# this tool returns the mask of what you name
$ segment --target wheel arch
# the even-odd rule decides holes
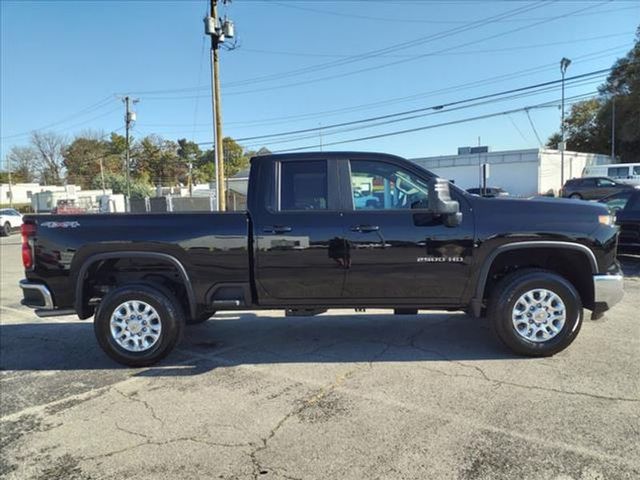
[[[490,293],[492,283],[492,275],[496,275],[496,269],[500,270],[501,262],[509,265],[509,260],[517,260],[511,264],[516,268],[528,268],[532,267],[545,268],[560,274],[569,280],[580,293],[585,308],[593,308],[594,293],[592,276],[598,272],[597,260],[593,252],[585,245],[573,242],[553,241],[528,241],[504,244],[496,248],[484,261],[478,275],[471,306],[473,312],[476,317],[480,317],[486,299]],[[576,269],[558,267],[557,259],[564,254],[570,254],[567,258],[568,265]],[[589,277],[585,278],[585,272],[589,272]]]
[[[85,259],[77,271],[75,278],[75,294],[74,307],[80,319],[90,318],[92,310],[89,306],[86,297],[87,295],[84,287],[84,283],[91,267],[102,261],[118,259],[155,259],[171,265],[177,272],[186,292],[189,313],[193,318],[197,312],[197,304],[194,289],[187,271],[182,262],[174,256],[169,254],[158,252],[136,251],[114,251],[110,252],[97,253],[90,256]]]

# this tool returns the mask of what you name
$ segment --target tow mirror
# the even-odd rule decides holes
[[[449,183],[445,178],[433,177],[428,183],[429,210],[435,214],[442,215],[444,224],[449,227],[454,227],[460,225],[462,218],[458,202],[451,199]]]

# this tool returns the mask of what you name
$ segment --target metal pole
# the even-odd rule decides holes
[[[211,60],[211,73],[212,77],[211,86],[211,96],[213,120],[213,131],[214,169],[214,179],[216,195],[215,206],[216,211],[220,211],[220,187],[218,174],[219,170],[219,165],[217,151],[217,125],[215,111],[216,113],[215,90],[215,75],[214,66],[215,62],[214,57],[215,48],[213,45],[215,41],[212,35]]]
[[[611,159],[612,163],[615,163],[615,101],[616,99],[615,92],[612,98],[612,119],[611,142]]]

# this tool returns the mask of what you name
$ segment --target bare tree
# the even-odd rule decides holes
[[[61,183],[64,176],[64,158],[63,153],[67,143],[65,137],[52,132],[32,132],[31,143],[38,155],[38,170],[42,181],[46,184],[57,184]]]
[[[35,180],[38,167],[38,161],[39,155],[33,147],[27,147],[13,146],[7,155],[6,158],[7,169],[12,173],[12,180],[14,183],[31,182]]]

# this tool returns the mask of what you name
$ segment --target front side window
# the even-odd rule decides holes
[[[640,175],[640,166],[634,166],[633,169],[633,173],[634,177],[636,175]]]
[[[295,161],[281,162],[280,189],[280,210],[284,211],[301,210],[326,210],[328,205],[327,163],[323,160],[319,161]]]
[[[631,195],[631,192],[627,192],[625,191],[611,196],[606,198],[606,205],[611,212],[615,212],[624,209]]]
[[[401,168],[389,163],[362,160],[350,161],[351,173],[351,181],[354,210],[387,210],[421,208],[428,208],[428,190],[426,181]]]

